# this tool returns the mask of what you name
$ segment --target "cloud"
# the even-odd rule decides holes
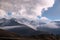
[[[5,11],[0,9],[0,19],[4,17],[5,17],[6,13]]]
[[[53,5],[55,1],[56,0],[0,0],[0,9],[2,9],[6,11],[7,12],[12,11],[10,12],[14,12],[14,15],[11,16],[18,18],[16,15],[19,15],[26,18],[37,19],[37,16],[42,16],[42,13],[43,9],[48,10],[48,8],[53,7]],[[7,14],[7,13],[6,12],[6,14]],[[8,16],[9,18],[9,15]]]
[[[47,9],[53,7],[55,0],[0,0],[0,13],[1,11],[0,16],[1,18],[8,18],[6,19],[12,18],[16,18],[20,24],[21,23],[22,23],[26,25],[31,26],[31,28],[36,29],[37,26],[39,26],[39,23],[42,19],[42,22],[47,22],[49,19],[45,17],[43,17],[42,16],[42,12],[45,11],[49,10]],[[42,17],[41,19],[38,20],[38,16]],[[9,11],[11,15],[8,15]],[[23,21],[24,22],[21,22],[21,18]],[[28,21],[25,20],[26,18],[27,20]],[[3,16],[1,16],[1,15],[2,15]],[[23,20],[23,18],[24,18],[24,19]],[[36,25],[36,26],[35,27],[35,25]]]
[[[44,26],[48,28],[59,28],[56,24],[55,22],[50,22],[44,25]]]
[[[40,20],[42,22],[47,23],[51,21],[51,20],[46,17],[41,17]]]
[[[0,27],[0,29],[5,29],[6,30],[15,28],[22,27],[24,26],[6,26],[4,27]]]
[[[38,28],[42,27],[43,28],[60,28],[56,25],[57,23],[51,20],[46,17],[41,17],[39,24],[40,22],[40,26]]]

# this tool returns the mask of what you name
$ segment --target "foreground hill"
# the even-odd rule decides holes
[[[7,31],[0,29],[0,40],[10,40],[14,39],[15,40],[14,38],[18,38],[20,36],[15,33]]]
[[[0,37],[18,37],[18,35],[16,33],[7,31],[0,29]]]
[[[0,28],[0,40],[60,40],[60,36],[59,35],[47,34],[34,35],[30,36],[20,36],[15,33],[4,30],[1,30]]]

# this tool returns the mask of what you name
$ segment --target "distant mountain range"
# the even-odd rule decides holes
[[[55,25],[59,27],[59,28],[54,28],[42,27],[38,28],[38,30],[46,31],[54,34],[59,34],[60,35],[60,21],[51,21],[57,23]]]
[[[0,19],[0,27],[12,26],[10,27],[15,26],[16,26],[16,28],[8,29],[8,31],[15,32],[22,35],[22,36],[26,35],[24,36],[28,35],[27,36],[32,35],[36,35],[43,34],[43,33],[47,34],[45,32],[48,32],[47,33],[49,32],[51,35],[51,33],[56,34],[60,34],[60,28],[55,28],[57,29],[51,28],[44,27],[46,28],[42,27],[37,30],[33,30],[35,29],[30,28],[26,25],[18,23],[14,18],[10,19],[8,19],[2,18],[4,19]],[[57,24],[56,25],[60,26],[60,21],[53,21]],[[40,30],[43,31],[46,31],[42,32],[40,32]],[[17,26],[21,26],[22,27],[17,27]],[[44,24],[45,24],[45,23],[44,22]]]

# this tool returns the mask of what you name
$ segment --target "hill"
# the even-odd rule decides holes
[[[0,40],[60,40],[60,35],[47,34],[42,34],[29,36],[21,36],[15,33],[4,30],[1,30],[0,28]]]

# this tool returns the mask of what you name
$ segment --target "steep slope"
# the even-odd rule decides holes
[[[25,27],[21,27],[12,29],[7,30],[9,31],[17,33],[22,36],[29,36],[42,34],[48,34],[48,32],[41,31],[33,30],[33,29],[26,26],[23,26]]]

